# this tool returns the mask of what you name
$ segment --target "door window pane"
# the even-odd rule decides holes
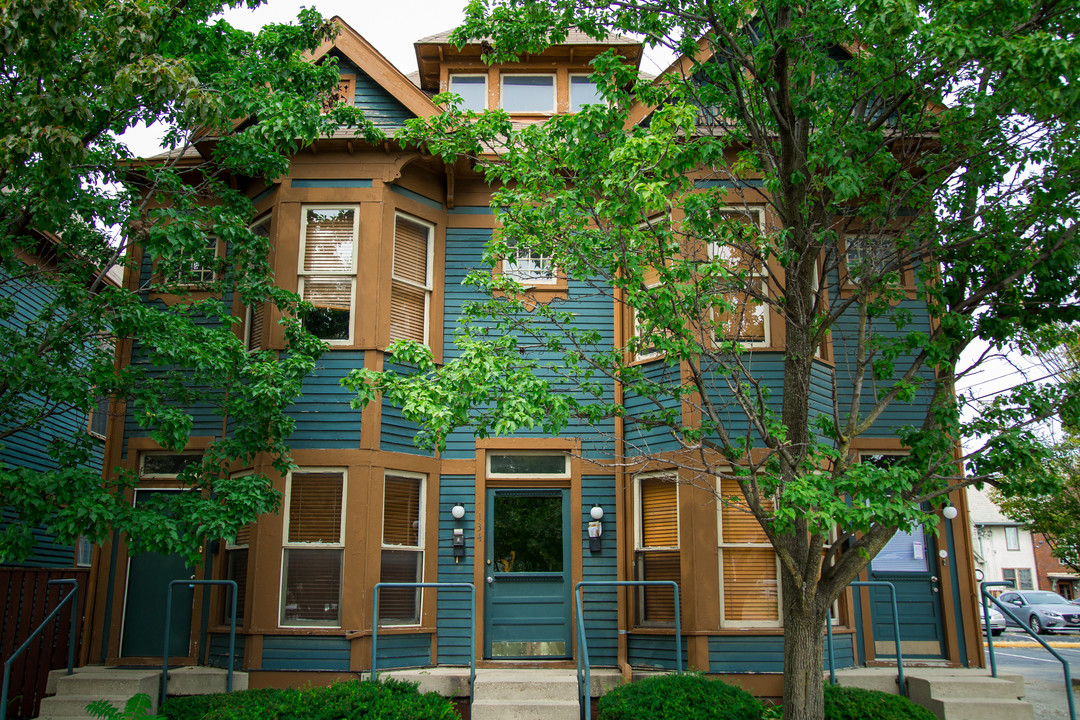
[[[496,572],[563,572],[562,496],[519,496],[496,494],[494,501],[493,567]]]
[[[926,572],[928,568],[925,538],[921,524],[910,532],[897,531],[895,535],[872,561],[872,569],[876,572]]]

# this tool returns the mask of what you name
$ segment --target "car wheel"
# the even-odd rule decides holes
[[[1036,615],[1032,615],[1029,620],[1030,629],[1036,634],[1042,634],[1044,630],[1040,621]]]
[[[998,628],[996,629],[991,629],[991,634],[996,637],[1002,635],[1004,631],[1004,629]]]

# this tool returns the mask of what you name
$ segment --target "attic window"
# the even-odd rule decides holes
[[[604,104],[604,98],[599,92],[595,83],[589,75],[570,75],[570,112],[579,113],[586,105],[599,104]]]
[[[449,91],[461,97],[462,101],[460,106],[462,110],[466,110],[479,112],[487,109],[487,75],[450,75]]]
[[[340,104],[350,106],[354,106],[356,78],[355,75],[343,75],[339,75],[339,80],[338,85],[334,93],[325,98],[323,102],[323,111],[327,112],[334,107]]]
[[[502,75],[502,108],[508,112],[515,113],[552,113],[555,109],[555,75]]]

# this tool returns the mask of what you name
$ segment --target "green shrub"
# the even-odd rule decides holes
[[[452,702],[434,693],[419,693],[415,683],[387,679],[376,683],[368,681],[350,681],[323,687],[303,689],[257,689],[224,694],[171,698],[164,703],[159,712],[169,720],[354,720],[374,718],[381,720],[449,720],[458,718]]]
[[[824,720],[935,720],[934,714],[905,697],[877,691],[850,687],[826,685],[824,700]]]
[[[598,720],[761,720],[763,707],[752,695],[741,689],[716,680],[711,680],[697,673],[663,675],[617,687],[600,698]]]

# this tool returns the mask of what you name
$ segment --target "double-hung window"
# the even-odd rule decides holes
[[[391,300],[390,341],[411,340],[422,343],[428,343],[428,319],[432,290],[432,246],[433,226],[417,219],[400,213],[396,215]]]
[[[357,242],[359,227],[359,215],[357,206],[305,206],[302,215],[300,259],[298,291],[304,301],[315,307],[304,319],[305,328],[318,338],[332,342],[346,343],[351,342],[355,291]]]
[[[386,473],[384,480],[384,505],[380,581],[394,583],[423,582],[423,510],[424,476],[396,471]],[[379,625],[414,625],[420,622],[420,593],[419,589],[390,587],[380,591]]]
[[[723,501],[718,503],[719,543],[722,618],[726,627],[774,627],[781,625],[779,572],[778,559],[767,536],[748,506],[737,482],[732,479],[720,479],[720,491]],[[765,509],[771,512],[771,502],[764,501]]]
[[[680,581],[679,515],[678,510],[678,485],[673,474],[639,476],[635,479],[637,500],[635,570],[636,579],[648,581]],[[669,586],[646,586],[638,591],[637,619],[639,625],[669,625],[675,623],[674,590]]]
[[[479,112],[486,110],[488,93],[487,86],[487,75],[479,74],[451,74],[449,82],[449,92],[461,96],[461,101],[460,109]]]
[[[345,470],[296,470],[287,477],[279,624],[284,627],[339,627],[342,574],[344,500],[346,484]]]
[[[1006,541],[1006,549],[1009,551],[1020,551],[1019,530],[1017,526],[1004,526],[1004,533]]]
[[[726,224],[728,242],[711,244],[709,257],[725,262],[730,279],[718,276],[719,292],[723,298],[724,306],[715,309],[713,318],[715,339],[736,341],[744,345],[759,346],[768,345],[769,333],[768,307],[762,300],[767,294],[767,278],[764,264],[752,251],[756,244],[756,238],[762,230],[762,215],[760,209],[724,208],[715,214],[718,221]]]
[[[249,547],[254,528],[253,524],[242,526],[233,539],[226,539],[225,546],[225,579],[236,581],[236,624],[241,624],[244,618],[247,588]],[[232,606],[231,591],[227,589],[223,596],[223,622],[230,623]]]
[[[1002,570],[1002,577],[1004,581],[1013,581],[1013,588],[1021,590],[1030,590],[1034,589],[1032,579],[1032,571],[1030,568],[1012,569],[1007,568]]]
[[[264,348],[263,336],[265,329],[265,324],[267,308],[267,303],[263,302],[247,307],[244,328],[244,343],[249,351],[258,351]],[[271,225],[271,215],[268,214],[255,222],[250,228],[251,232],[257,236],[264,238],[269,246]]]
[[[888,234],[851,235],[846,238],[845,259],[849,284],[860,284],[865,281],[874,281],[884,274],[900,271],[896,265],[898,254],[896,237]]]

